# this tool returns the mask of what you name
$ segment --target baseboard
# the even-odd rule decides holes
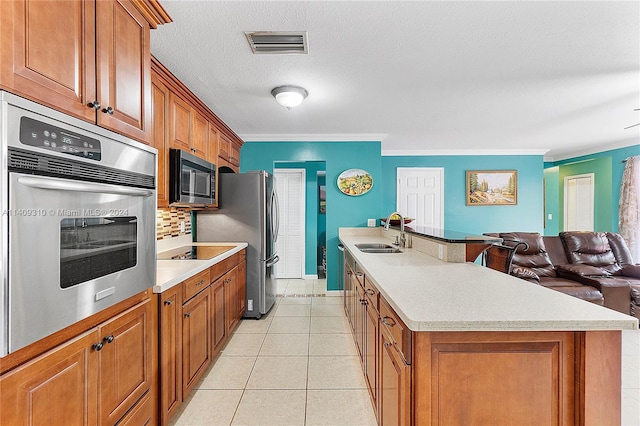
[[[344,291],[342,290],[329,290],[331,291],[326,291],[326,297],[342,297],[344,293]]]
[[[307,280],[314,279],[318,279],[318,275],[317,274],[313,275],[314,274],[310,274],[308,275],[304,275],[302,278],[302,279]]]

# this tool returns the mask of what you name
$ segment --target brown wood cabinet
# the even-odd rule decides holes
[[[218,170],[225,166],[239,173],[240,149],[243,141],[167,69],[157,59],[151,58],[151,79],[153,87],[153,144],[158,150],[158,207],[168,207],[169,203],[167,187],[169,178],[168,152],[170,148],[185,150],[216,165]],[[216,178],[216,195],[219,183]],[[212,208],[217,207],[217,203],[207,207]]]
[[[88,424],[111,425],[122,419],[151,388],[151,303],[148,299],[113,318],[52,349],[3,375],[0,379],[0,396],[2,405],[0,424],[49,424],[84,425]],[[155,419],[152,406],[138,407],[139,416]]]
[[[182,305],[182,354],[183,376],[183,395],[187,395],[212,360],[211,329],[211,315],[212,311],[211,294],[208,290],[202,291]]]
[[[130,0],[81,0],[62,2],[47,2],[28,0],[0,1],[0,13],[2,20],[0,43],[3,47],[0,65],[0,86],[9,91],[146,143],[151,140],[150,28],[171,21],[158,2],[142,2],[146,7],[140,9]]]
[[[379,335],[379,383],[377,404],[378,412],[378,424],[383,425],[411,425],[411,366],[405,363],[386,326],[381,325]]]
[[[160,328],[159,357],[161,361],[159,368],[162,373],[159,382],[160,391],[159,393],[159,405],[166,408],[161,413],[161,423],[166,424],[179,407],[182,401],[182,358],[176,355],[182,351],[182,331],[181,327],[182,305],[181,294],[182,290],[180,286],[175,286],[161,294],[159,302],[160,318]]]
[[[224,347],[242,315],[240,297],[246,294],[246,289],[241,288],[246,285],[245,251],[243,250],[155,296],[159,314],[157,321],[159,340],[159,389],[155,390],[159,397],[160,425],[167,425],[186,397],[215,357]]]

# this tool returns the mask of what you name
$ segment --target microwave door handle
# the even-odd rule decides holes
[[[45,177],[37,177],[33,176],[27,177],[24,176],[17,179],[19,183],[30,187],[48,190],[58,190],[80,192],[85,192],[107,194],[126,195],[133,196],[148,197],[153,195],[153,191],[151,190],[128,187],[106,184],[53,179]]]

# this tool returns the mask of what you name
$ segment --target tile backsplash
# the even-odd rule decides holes
[[[157,240],[167,239],[191,234],[191,214],[189,209],[170,208],[157,209]],[[181,222],[184,222],[184,232],[181,232]]]

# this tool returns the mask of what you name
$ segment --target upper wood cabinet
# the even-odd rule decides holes
[[[81,0],[48,2],[29,0],[0,1],[0,14],[2,18],[0,41],[2,48],[0,70],[0,86],[14,93],[146,143],[151,139],[151,117],[150,113],[151,91],[150,68],[150,28],[171,20],[157,2],[138,2],[139,10],[130,0]]]
[[[167,207],[169,203],[167,190],[169,177],[168,152],[170,148],[185,150],[216,165],[218,171],[223,165],[239,173],[240,149],[243,141],[166,68],[153,57],[151,67],[153,118],[153,131],[152,144],[159,150],[158,159],[158,207]],[[218,207],[215,204],[207,207]]]

